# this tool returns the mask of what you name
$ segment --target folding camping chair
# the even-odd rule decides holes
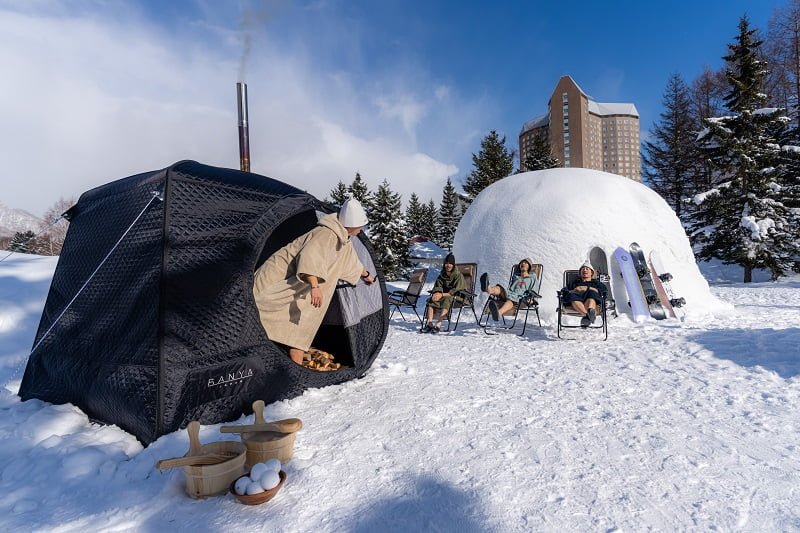
[[[477,263],[458,263],[454,267],[459,270],[464,278],[468,289],[457,292],[454,296],[452,304],[443,320],[448,322],[448,327],[444,331],[449,332],[452,325],[452,331],[456,331],[462,311],[465,307],[471,309],[477,323],[478,319],[474,306],[475,296],[475,286],[477,275]],[[425,313],[423,317],[422,324],[424,329],[428,306],[426,303]],[[455,321],[451,320],[454,310],[458,311]]]
[[[615,300],[613,296],[611,285],[611,278],[609,274],[598,274],[597,279],[606,287],[607,295],[605,305],[606,305],[607,313],[611,315],[615,319],[618,315]]]
[[[602,329],[605,337],[604,340],[608,338],[607,313],[607,300],[601,298],[599,305],[597,317],[601,319],[599,325],[590,324],[587,328],[574,324],[568,324],[563,321],[564,316],[583,317],[569,303],[564,302],[564,290],[557,291],[558,301],[557,316],[558,320],[557,329],[557,336],[561,338],[560,334],[562,329],[572,329],[576,328],[585,329]],[[579,270],[565,270],[563,276],[563,287],[567,287],[568,284],[579,278]]]
[[[417,311],[416,306],[428,272],[428,268],[420,268],[413,271],[410,276],[408,287],[404,290],[396,290],[388,293],[388,302],[391,308],[390,320],[395,311],[398,311],[403,319],[406,320],[402,312],[401,308],[410,308],[415,314],[420,323],[422,323],[422,319]]]
[[[539,292],[542,280],[543,268],[543,264],[532,264],[530,272],[536,276],[536,281],[533,290],[525,293],[519,302],[515,303],[513,307],[508,313],[500,317],[504,326],[493,326],[494,329],[513,329],[521,312],[525,312],[523,326],[520,336],[524,335],[526,329],[529,312],[533,310],[536,314],[538,324],[541,328],[541,322],[539,314],[539,306],[538,301],[541,297]],[[492,295],[487,300],[480,315],[479,326],[483,327],[485,331],[489,329],[489,302],[498,299]],[[519,273],[519,267],[516,263],[512,268],[509,280],[509,284]],[[509,326],[506,322],[506,316],[513,317]]]

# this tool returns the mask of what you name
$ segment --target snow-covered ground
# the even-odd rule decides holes
[[[268,406],[267,419],[297,416],[304,420],[284,487],[274,500],[261,506],[242,506],[229,495],[198,501],[184,495],[180,471],[160,473],[153,466],[158,459],[182,455],[188,446],[185,431],[166,435],[145,449],[131,436],[116,428],[94,425],[74,406],[19,401],[16,393],[56,260],[16,255],[0,264],[0,508],[1,531],[437,531],[634,531],[651,530],[800,531],[800,278],[747,285],[738,283],[712,284],[713,295],[736,306],[732,312],[636,326],[624,316],[612,321],[607,343],[595,332],[571,331],[568,340],[557,340],[553,326],[530,327],[523,338],[509,332],[487,337],[470,319],[453,334],[419,335],[414,324],[395,317],[383,351],[365,378]],[[225,438],[211,425],[200,432],[203,442]]]

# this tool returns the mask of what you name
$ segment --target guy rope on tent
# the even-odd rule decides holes
[[[151,192],[151,198],[116,242],[94,270],[70,300],[48,328],[41,336],[29,353],[29,358],[48,336],[71,306],[114,252],[151,205],[157,200],[163,202],[163,192],[156,190]],[[18,366],[13,375],[12,379],[16,378],[26,360],[23,360]],[[63,213],[53,224],[65,216]]]

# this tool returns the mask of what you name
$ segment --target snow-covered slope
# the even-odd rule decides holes
[[[41,219],[21,209],[13,209],[0,203],[0,237],[11,237],[17,232],[22,232],[30,230],[35,233],[39,231]]]
[[[156,460],[184,454],[188,446],[185,431],[166,435],[144,450],[133,437],[113,426],[97,426],[73,406],[20,401],[15,395],[57,259],[15,255],[0,264],[0,520],[0,531],[265,531],[317,532],[448,531],[797,531],[800,527],[800,448],[796,439],[800,425],[800,315],[794,302],[800,301],[800,280],[712,288],[712,294],[737,306],[722,322],[708,316],[636,326],[622,318],[611,321],[609,341],[603,342],[597,332],[574,332],[571,340],[557,340],[552,328],[529,327],[524,338],[511,333],[486,336],[467,317],[455,334],[418,335],[418,324],[394,319],[383,351],[365,378],[267,406],[266,418],[300,417],[305,424],[296,441],[294,458],[285,466],[288,481],[272,502],[256,507],[242,506],[229,495],[198,501],[185,496],[180,471],[157,472]],[[203,442],[236,438],[219,433],[219,426],[205,426],[200,434]]]
[[[686,297],[686,313],[697,315],[730,310],[730,306],[721,302],[710,293],[708,284],[698,269],[688,240],[679,220],[663,199],[648,187],[624,177],[595,170],[558,168],[514,175],[493,184],[478,195],[460,222],[454,239],[454,252],[459,261],[476,261],[480,272],[488,272],[491,279],[505,284],[512,266],[525,256],[544,266],[541,309],[543,318],[553,318],[557,304],[556,291],[561,288],[563,271],[578,268],[587,258],[591,247],[600,246],[611,259],[617,246],[627,247],[636,241],[648,255],[653,250],[658,250],[665,264],[674,277],[672,284],[677,294]],[[622,283],[615,276],[614,291],[624,295]],[[627,310],[626,298],[617,298],[619,308]],[[612,259],[612,274],[616,268]]]

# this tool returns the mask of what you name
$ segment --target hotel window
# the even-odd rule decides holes
[[[564,92],[563,94],[562,92],[562,102],[567,102],[568,100],[568,93]]]

